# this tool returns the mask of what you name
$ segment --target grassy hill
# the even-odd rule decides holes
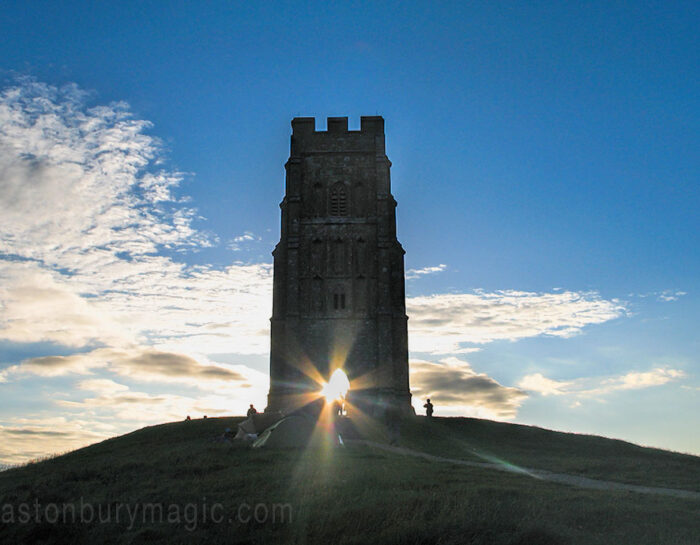
[[[238,418],[207,419],[153,426],[57,457],[0,473],[0,543],[248,543],[525,544],[696,543],[700,530],[700,501],[627,492],[578,489],[521,475],[397,455],[354,443],[338,449],[328,445],[300,450],[253,449],[216,439],[226,427],[234,428]],[[537,428],[464,418],[415,419],[403,425],[400,445],[444,457],[511,464],[621,482],[700,491],[700,458],[597,437],[553,432]],[[379,429],[372,439],[383,440]]]

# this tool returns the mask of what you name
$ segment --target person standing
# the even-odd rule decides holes
[[[430,400],[431,399],[427,399],[427,402],[423,405],[426,410],[426,415],[428,418],[432,418],[433,412],[433,405]]]

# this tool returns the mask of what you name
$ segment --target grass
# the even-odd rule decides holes
[[[342,449],[267,450],[211,440],[228,427],[234,427],[237,419],[207,419],[153,426],[55,458],[0,472],[0,543],[250,543],[523,544],[696,543],[700,530],[700,501],[617,492],[583,490],[517,475],[393,455],[355,444]],[[444,456],[480,460],[482,456],[501,458],[520,465],[650,485],[692,489],[699,481],[700,459],[596,437],[564,434],[533,428],[469,419],[418,419],[403,425],[401,445]],[[19,524],[19,505],[82,505],[112,513],[110,522],[82,524],[68,519],[54,524],[41,519]],[[165,513],[178,511],[179,521],[152,522],[141,517],[148,503],[153,514],[159,504]],[[142,509],[133,524],[125,514],[117,523],[114,514],[119,505]],[[212,506],[220,504],[221,524],[212,521]],[[8,505],[15,509],[15,522],[8,521]],[[260,504],[258,518],[245,519]]]
[[[523,467],[573,474],[596,479],[611,480],[632,484],[693,490],[700,490],[700,457],[643,447],[623,441],[588,435],[556,432],[536,427],[510,424],[470,418],[439,418],[429,422],[421,417],[411,426],[406,427],[402,439],[402,445],[436,455],[478,461],[502,461]]]

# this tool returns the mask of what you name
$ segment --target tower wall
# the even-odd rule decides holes
[[[408,372],[407,318],[405,308],[403,248],[396,238],[396,202],[391,194],[390,171],[391,164],[385,153],[384,119],[378,116],[362,117],[360,131],[349,131],[347,118],[328,118],[328,131],[315,131],[315,118],[295,118],[292,122],[291,151],[286,166],[286,191],[281,206],[281,238],[274,251],[274,286],[271,331],[270,390],[267,410],[288,410],[298,403],[300,393],[317,391],[320,386],[310,378],[309,366],[313,366],[326,380],[334,368],[342,366],[351,381],[350,400],[372,414],[389,405],[396,405],[407,412],[411,411]]]

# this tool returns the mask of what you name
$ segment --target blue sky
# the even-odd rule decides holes
[[[623,438],[647,445],[699,453],[700,385],[698,357],[699,287],[698,6],[690,2],[506,3],[255,3],[125,2],[110,4],[8,2],[0,15],[0,139],[0,463],[11,463],[186,414],[232,414],[252,401],[265,405],[271,251],[277,240],[291,117],[314,115],[321,130],[327,116],[348,116],[356,129],[361,115],[383,115],[398,213],[398,236],[405,248],[413,389],[417,401],[431,394],[438,414],[466,414]]]

